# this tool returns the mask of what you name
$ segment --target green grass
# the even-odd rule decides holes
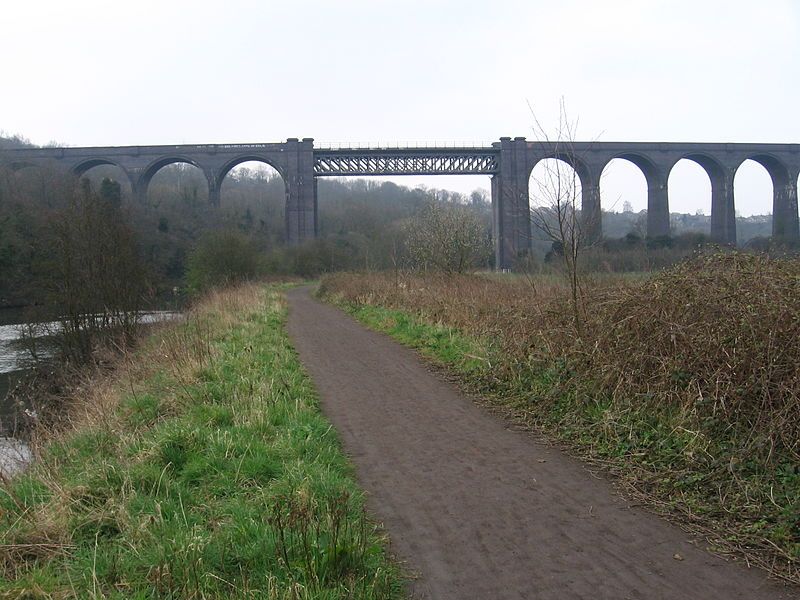
[[[300,365],[284,330],[286,310],[279,290],[259,290],[256,304],[220,317],[225,298],[190,318],[178,331],[151,342],[139,360],[157,361],[146,378],[120,394],[112,413],[84,424],[44,446],[41,463],[0,491],[2,562],[0,597],[17,598],[397,598],[403,595],[403,579],[387,555],[383,534],[365,515],[363,497],[333,429],[321,414],[312,384]]]
[[[443,365],[457,368],[462,374],[477,375],[489,367],[487,344],[470,338],[451,327],[426,323],[406,312],[373,305],[356,305],[343,304],[339,305],[371,329],[388,334],[403,344],[416,349],[426,356]]]

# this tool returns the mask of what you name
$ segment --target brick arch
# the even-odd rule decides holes
[[[145,167],[140,175],[133,184],[137,198],[142,203],[146,202],[148,190],[151,181],[157,172],[167,166],[180,163],[189,164],[201,170],[204,174],[207,180],[209,201],[213,204],[218,194],[218,189],[213,171],[205,167],[195,160],[190,157],[182,155],[166,155],[158,158],[152,161]]]
[[[711,183],[711,238],[718,243],[736,245],[736,235],[735,208],[733,194],[733,172],[728,164],[713,153],[695,151],[683,153],[677,157],[669,166],[668,175],[680,160],[689,160],[699,165],[707,174]]]
[[[571,167],[576,173],[581,184],[582,188],[589,185],[592,178],[592,169],[586,161],[575,152],[558,150],[539,155],[531,162],[528,168],[527,179],[530,180],[534,170],[537,165],[544,160],[553,159],[562,161]]]
[[[126,171],[119,162],[116,162],[106,158],[100,157],[96,157],[83,160],[77,163],[70,168],[70,171],[74,174],[80,177],[92,168],[105,165],[117,167],[124,171]]]
[[[734,175],[746,160],[752,160],[762,166],[768,173],[772,182],[773,190],[772,206],[773,222],[772,233],[774,237],[786,241],[795,241],[800,239],[800,229],[798,223],[797,186],[797,180],[789,165],[778,157],[770,153],[753,153],[748,155],[734,168]]]
[[[639,169],[645,179],[647,190],[647,237],[661,237],[670,235],[669,212],[666,185],[666,177],[663,162],[653,158],[647,152],[623,150],[610,153],[600,164],[597,169],[597,191],[598,197],[593,200],[596,210],[600,211],[599,186],[599,177],[612,160],[621,159],[631,163]]]
[[[278,172],[282,179],[286,180],[285,169],[275,161],[262,155],[256,154],[243,154],[228,161],[221,166],[217,173],[218,183],[220,187],[224,179],[228,174],[232,170],[237,166],[246,162],[257,162],[264,163]]]
[[[637,203],[639,210],[647,207],[648,185],[648,179],[641,167],[634,162],[622,157],[615,157],[605,162],[597,179],[601,203],[601,211],[612,211],[623,207],[615,205],[618,200],[629,201],[634,198],[627,195],[615,197],[607,196],[609,188],[624,181],[627,187],[631,187],[634,177],[637,183],[635,184],[637,201],[643,192],[644,202],[644,207]]]

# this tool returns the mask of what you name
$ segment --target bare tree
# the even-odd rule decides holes
[[[589,221],[600,217],[597,215],[581,215],[580,204],[583,196],[576,167],[580,162],[574,143],[578,122],[569,120],[563,98],[559,106],[559,123],[553,135],[549,134],[531,109],[535,125],[535,132],[538,140],[552,150],[552,157],[559,160],[543,161],[541,173],[533,179],[531,194],[531,224],[552,243],[553,252],[561,258],[570,287],[571,308],[578,333],[582,335],[582,314],[581,255],[590,242],[590,232],[594,230],[595,223]]]

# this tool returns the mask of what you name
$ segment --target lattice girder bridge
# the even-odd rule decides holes
[[[492,148],[450,148],[446,149],[366,149],[360,150],[348,149],[326,150],[314,150],[314,176],[437,175],[463,175],[467,174],[486,175],[494,175],[499,171],[498,154],[497,150]]]

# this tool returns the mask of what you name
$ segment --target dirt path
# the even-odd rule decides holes
[[[685,533],[654,516],[628,507],[605,481],[596,479],[578,462],[538,442],[528,433],[514,432],[427,370],[414,353],[385,337],[369,331],[338,310],[311,299],[307,287],[290,291],[289,334],[318,388],[326,415],[331,419],[357,469],[359,481],[370,496],[369,508],[387,527],[394,552],[421,576],[412,585],[414,597],[434,600],[565,599],[770,599],[798,597],[782,586],[767,581],[763,572],[723,561],[690,544]]]

